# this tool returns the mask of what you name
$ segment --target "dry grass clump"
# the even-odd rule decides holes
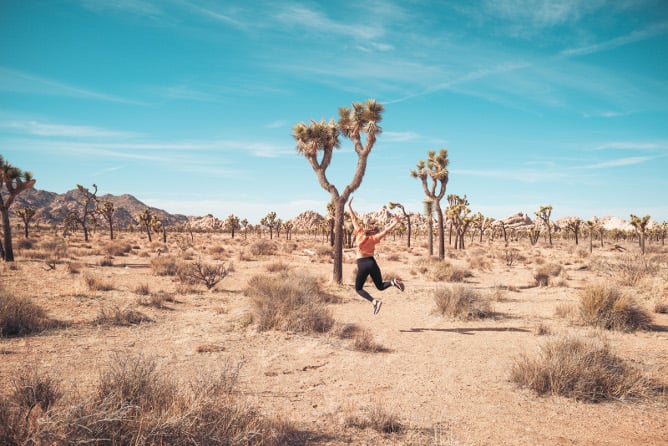
[[[465,320],[485,318],[493,316],[490,299],[483,296],[476,290],[472,288],[460,285],[453,285],[455,286],[437,288],[433,294],[434,300],[436,304],[436,312],[441,315]]]
[[[353,346],[354,350],[362,352],[371,353],[375,353],[386,352],[389,350],[383,346],[375,341],[373,336],[372,331],[365,329],[359,331],[353,335]]]
[[[174,296],[171,294],[163,292],[157,292],[155,293],[149,293],[140,296],[140,297],[137,301],[139,305],[153,307],[159,309],[165,309],[170,308],[165,304],[168,302],[172,303],[175,302]]]
[[[543,263],[534,273],[535,286],[543,286],[554,285],[554,278],[561,276],[564,270],[561,265],[553,263]]]
[[[76,399],[64,402],[62,398],[54,405],[46,406],[39,417],[26,418],[26,405],[32,402],[0,397],[0,441],[4,444],[94,444],[127,445],[143,444],[152,445],[264,445],[305,444],[311,434],[297,430],[290,422],[266,418],[235,395],[239,367],[224,366],[220,372],[206,375],[208,379],[181,384],[170,378],[168,374],[160,371],[154,361],[143,358],[124,358],[115,356],[107,369],[100,374],[99,381],[89,397],[83,398],[72,392]]]
[[[639,254],[635,255],[630,254],[622,256],[618,261],[608,261],[602,258],[597,258],[592,261],[592,270],[601,272],[613,278],[618,285],[629,286],[634,286],[638,284],[645,278],[655,276],[659,270],[658,265],[654,263],[648,258]]]
[[[252,297],[255,319],[259,330],[263,331],[274,329],[305,333],[326,333],[334,326],[334,319],[326,304],[336,300],[335,296],[329,295],[322,290],[320,280],[308,275],[285,272],[275,276],[257,275],[250,279],[244,291],[245,295]]]
[[[398,415],[387,410],[384,405],[377,404],[372,407],[365,410],[366,414],[360,414],[351,409],[347,409],[350,413],[344,417],[344,426],[349,427],[353,427],[359,429],[365,429],[370,428],[380,433],[389,434],[398,434],[403,433],[406,429],[403,423]]]
[[[433,259],[421,262],[418,266],[420,272],[426,275],[432,281],[462,282],[467,278],[473,275],[471,271],[461,267],[456,266],[447,261],[434,260]]]
[[[272,262],[267,264],[265,268],[269,272],[283,272],[287,271],[292,267],[288,264],[280,260],[278,261]]]
[[[541,348],[539,356],[533,359],[523,354],[517,359],[511,370],[511,380],[522,387],[528,388],[540,395],[554,395],[563,396],[586,402],[599,402],[607,400],[629,400],[649,397],[654,391],[654,386],[637,370],[629,366],[621,359],[612,353],[607,344],[593,339],[560,338],[546,342]]]
[[[131,252],[132,248],[131,244],[121,241],[117,240],[113,241],[107,243],[103,248],[104,252],[109,256],[117,257],[118,256],[124,256]]]
[[[89,290],[94,291],[110,291],[114,289],[113,285],[111,283],[107,282],[96,276],[89,274],[84,274],[83,279],[85,283]]]
[[[652,322],[651,315],[637,304],[633,299],[621,293],[616,287],[603,284],[588,285],[580,292],[579,299],[580,320],[586,325],[615,330],[626,331],[642,330],[651,328]]]
[[[47,317],[46,311],[26,298],[10,295],[5,292],[0,292],[0,337],[7,337],[24,336],[41,332],[59,326],[58,322]]]
[[[94,325],[131,326],[140,324],[144,322],[154,322],[151,318],[144,314],[136,310],[129,308],[124,308],[114,307],[110,310],[106,310],[105,308],[101,308],[96,319],[93,322]]]
[[[179,262],[177,258],[173,256],[159,256],[153,258],[150,263],[152,270],[155,275],[162,276],[173,276],[177,275],[179,267]]]
[[[255,256],[266,255],[272,255],[276,252],[277,248],[275,243],[271,241],[267,240],[259,240],[250,245],[249,250],[251,254]]]

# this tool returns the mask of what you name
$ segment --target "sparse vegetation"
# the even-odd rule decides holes
[[[455,285],[447,287],[441,287],[436,289],[433,294],[436,305],[436,312],[441,315],[461,319],[477,319],[489,317],[492,315],[490,299],[484,297],[476,290],[470,287],[459,285]]]
[[[229,271],[228,267],[221,263],[215,264],[211,264],[200,261],[196,261],[196,262],[186,265],[182,268],[180,268],[178,273],[179,279],[186,283],[203,283],[209,291],[228,275]]]
[[[0,337],[4,337],[25,336],[41,332],[54,327],[59,324],[48,317],[43,309],[26,298],[14,296],[0,290]]]
[[[539,356],[535,358],[523,355],[517,359],[511,370],[511,380],[520,386],[528,388],[540,395],[555,395],[568,397],[587,402],[599,402],[607,400],[631,400],[651,396],[654,388],[646,377],[637,370],[632,368],[612,352],[606,343],[594,339],[560,338],[547,341],[541,348]]]
[[[114,307],[110,309],[101,308],[97,317],[93,322],[94,325],[132,326],[147,322],[153,322],[153,320],[144,314],[134,309],[128,308]]]
[[[579,305],[581,319],[584,324],[613,330],[630,331],[649,329],[652,323],[651,315],[631,298],[621,293],[619,289],[613,286],[602,284],[588,285],[581,291]]]

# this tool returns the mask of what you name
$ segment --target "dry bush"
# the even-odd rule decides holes
[[[203,283],[209,291],[213,288],[222,280],[227,276],[229,271],[225,264],[211,264],[198,261],[190,264],[186,264],[179,268],[178,273],[179,280],[187,284]]]
[[[542,336],[551,334],[551,330],[550,327],[543,322],[539,322],[534,329],[534,334],[537,336]]]
[[[175,302],[174,296],[168,293],[160,292],[155,293],[149,293],[140,297],[137,301],[139,305],[146,306],[150,306],[155,308],[162,309],[168,308],[165,302]]]
[[[648,397],[654,392],[655,388],[640,372],[627,365],[624,361],[612,353],[607,344],[593,339],[560,338],[547,342],[542,346],[538,358],[531,358],[522,354],[515,362],[511,371],[511,380],[520,386],[529,388],[539,395],[558,395],[588,402],[598,402],[608,400],[627,400]]]
[[[621,293],[616,287],[603,284],[586,286],[579,294],[579,308],[581,321],[586,325],[594,326],[606,329],[625,331],[631,331],[649,329],[652,324],[651,315],[637,304],[633,299]]]
[[[576,305],[568,302],[562,302],[557,304],[555,308],[555,316],[564,319],[568,319],[572,321],[578,318],[578,309]]]
[[[21,238],[16,243],[16,248],[22,250],[30,250],[34,248],[36,244],[35,240],[31,239]]]
[[[69,262],[65,265],[67,266],[67,271],[71,274],[78,274],[83,266],[80,263],[76,262]]]
[[[647,257],[640,255],[623,255],[618,261],[608,261],[602,258],[598,257],[593,260],[591,266],[593,271],[601,272],[613,278],[618,285],[629,286],[634,286],[638,284],[647,277],[651,277],[656,275],[659,269],[657,265],[650,261]]]
[[[151,267],[154,274],[160,276],[173,276],[177,275],[179,267],[179,262],[177,258],[173,256],[158,256],[151,259]]]
[[[393,253],[392,254],[388,254],[386,257],[386,260],[389,261],[398,262],[402,260],[402,258],[399,254]]]
[[[489,298],[484,297],[476,290],[472,288],[460,285],[454,285],[454,286],[438,288],[434,291],[433,295],[436,306],[436,312],[441,315],[465,320],[485,318],[493,315]]]
[[[129,243],[118,240],[109,242],[104,245],[103,250],[107,255],[115,257],[120,256],[124,256],[132,251],[132,247]]]
[[[109,255],[105,256],[98,262],[98,264],[99,266],[104,267],[113,266],[114,264],[113,260],[114,260],[112,256],[107,256]]]
[[[268,255],[272,255],[276,252],[277,248],[275,243],[271,241],[267,240],[259,240],[250,245],[249,250],[251,254],[255,256]]]
[[[472,256],[468,261],[469,268],[478,270],[483,271],[490,271],[492,266],[490,260],[481,254],[477,254]]]
[[[89,290],[94,291],[110,291],[114,289],[112,284],[103,280],[96,276],[89,274],[84,274],[83,278],[85,283]]]
[[[364,329],[359,331],[353,335],[353,346],[354,350],[362,352],[373,353],[387,352],[389,350],[383,346],[375,341],[372,332],[369,330]]]
[[[269,272],[283,272],[287,271],[291,268],[289,264],[280,260],[278,261],[272,262],[267,264],[265,268]]]
[[[244,291],[245,295],[252,297],[255,319],[259,330],[263,331],[274,329],[306,333],[326,333],[335,325],[330,311],[325,304],[337,300],[335,296],[329,295],[322,290],[320,280],[309,275],[286,272],[276,276],[256,275],[250,279]]]
[[[351,408],[346,409],[349,413],[344,417],[344,426],[360,429],[365,429],[370,428],[380,433],[389,434],[398,434],[405,431],[405,427],[399,416],[392,412],[388,412],[384,404],[377,404],[365,410],[366,414],[359,414]]]
[[[24,336],[45,331],[59,325],[58,322],[47,317],[46,311],[26,298],[10,295],[5,292],[0,292],[0,337],[5,337]]]
[[[553,263],[543,263],[534,273],[535,286],[543,286],[554,285],[555,283],[552,278],[556,278],[560,276],[564,271],[561,265]]]
[[[130,308],[124,308],[114,307],[110,310],[106,310],[105,308],[100,308],[97,318],[93,322],[94,325],[132,326],[140,324],[144,322],[153,322],[153,320],[146,315]]]
[[[430,280],[439,282],[443,281],[452,282],[463,282],[467,278],[473,275],[471,271],[465,269],[451,264],[450,262],[431,259],[420,263],[418,267],[420,271],[427,276]]]
[[[142,296],[146,296],[150,294],[150,289],[148,283],[143,283],[138,285],[137,285],[134,290],[135,294]]]

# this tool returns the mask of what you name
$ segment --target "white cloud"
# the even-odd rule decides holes
[[[653,159],[652,157],[648,157],[630,157],[618,159],[577,167],[577,168],[582,169],[603,169],[615,167],[620,167],[644,163]]]
[[[128,132],[110,130],[98,127],[56,124],[52,124],[35,121],[6,121],[0,123],[0,128],[4,128],[32,135],[39,136],[64,137],[89,138],[107,138],[111,137],[122,138],[126,138],[139,136],[139,134]]]
[[[634,31],[628,34],[621,36],[602,42],[582,47],[563,50],[560,54],[567,57],[574,56],[581,56],[608,50],[632,43],[647,39],[668,32],[668,22],[664,22],[652,25],[646,29],[642,30]]]

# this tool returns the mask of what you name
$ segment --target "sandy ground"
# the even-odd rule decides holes
[[[113,355],[147,355],[180,379],[205,375],[229,364],[242,364],[240,388],[250,404],[269,416],[284,416],[315,434],[313,444],[560,445],[668,445],[668,406],[665,401],[585,403],[562,397],[541,397],[509,381],[511,367],[521,353],[536,354],[543,343],[555,336],[598,337],[608,341],[613,351],[652,378],[665,381],[668,376],[668,315],[653,312],[654,299],[666,298],[668,274],[666,250],[657,245],[653,251],[664,260],[655,276],[632,288],[624,288],[652,313],[655,330],[628,333],[605,331],[579,326],[567,317],[557,317],[557,309],[577,304],[579,290],[588,283],[616,280],[591,266],[600,259],[617,259],[638,248],[629,241],[624,252],[596,247],[593,254],[569,241],[556,241],[554,247],[517,242],[521,257],[510,266],[506,265],[503,242],[470,243],[464,252],[447,251],[447,261],[464,266],[474,274],[463,284],[493,298],[494,318],[469,321],[446,318],[435,313],[434,290],[451,284],[431,281],[419,268],[427,256],[425,240],[417,239],[409,250],[404,239],[386,239],[379,247],[377,259],[386,275],[400,275],[406,281],[405,293],[393,287],[381,293],[368,286],[371,293],[385,302],[380,313],[374,316],[371,305],[356,295],[352,284],[355,265],[348,252],[344,266],[344,286],[330,284],[332,266],[327,257],[309,254],[326,248],[319,237],[295,234],[291,241],[276,240],[277,254],[253,257],[248,248],[259,239],[240,236],[196,234],[192,248],[183,249],[187,236],[173,236],[168,247],[147,241],[139,234],[121,234],[115,244],[129,243],[133,248],[128,254],[114,257],[112,266],[99,266],[109,240],[100,232],[88,243],[71,238],[68,253],[53,270],[35,254],[51,234],[35,234],[33,249],[16,249],[16,264],[0,266],[0,286],[5,292],[28,297],[55,318],[71,325],[30,337],[0,338],[0,381],[5,392],[18,369],[33,368],[55,374],[68,386],[83,388],[93,383]],[[373,353],[356,351],[349,340],[332,335],[306,335],[276,331],[260,332],[250,320],[251,300],[243,292],[251,276],[269,273],[266,266],[281,260],[294,271],[303,270],[325,279],[325,289],[342,300],[329,306],[338,324],[354,324],[371,332],[383,351]],[[173,276],[155,276],[149,262],[168,254],[232,263],[234,270],[210,292],[203,285],[186,288]],[[155,321],[129,327],[91,325],[101,308],[132,307],[151,317]],[[366,416],[377,409],[400,418],[404,432],[392,435],[348,425],[346,419]],[[561,264],[565,270],[557,286],[532,287],[534,269],[547,262]],[[175,299],[163,309],[140,305],[136,287],[147,284],[151,293],[172,293]],[[92,275],[113,285],[111,291],[89,291],[84,276]],[[67,262],[78,263],[79,272],[69,272]]]

